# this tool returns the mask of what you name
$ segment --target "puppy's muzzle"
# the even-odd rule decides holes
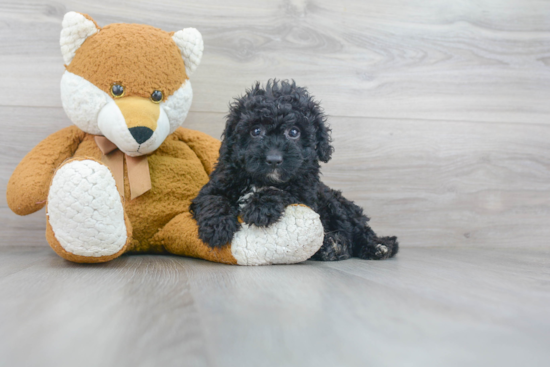
[[[271,151],[267,153],[266,160],[266,164],[271,167],[276,167],[281,165],[283,161],[283,158],[280,152]]]

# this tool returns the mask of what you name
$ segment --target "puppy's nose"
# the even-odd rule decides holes
[[[266,163],[270,166],[276,166],[280,165],[283,161],[283,159],[281,155],[279,154],[268,154],[266,158]]]
[[[138,144],[141,144],[148,140],[153,134],[154,132],[153,130],[147,127],[143,126],[138,126],[129,128],[131,134],[134,138]]]

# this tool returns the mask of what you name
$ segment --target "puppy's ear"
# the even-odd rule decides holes
[[[220,153],[219,162],[227,163],[231,161],[232,152],[230,148],[232,139],[232,125],[230,120],[228,120],[224,131],[222,135],[222,140],[219,153]]]
[[[222,134],[222,143],[220,149],[220,153],[219,162],[224,162],[229,163],[232,159],[232,155],[233,153],[231,147],[234,143],[234,130],[239,120],[242,106],[241,100],[235,100],[229,107],[229,113],[226,117],[226,125],[223,133]]]
[[[325,121],[326,117],[321,114],[315,117],[316,135],[316,150],[319,160],[325,163],[329,161],[334,150],[331,144],[332,140],[331,135],[331,129],[327,126]]]

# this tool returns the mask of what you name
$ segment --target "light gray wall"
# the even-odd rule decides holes
[[[1,1],[0,6],[0,149],[0,245],[47,245],[44,236],[45,220],[43,211],[27,217],[18,217],[7,208],[4,191],[10,175],[20,159],[42,139],[70,123],[61,108],[59,86],[63,65],[58,41],[63,13],[72,10],[90,14],[101,26],[115,22],[146,23],[169,31],[194,26],[204,35],[205,51],[201,65],[192,80],[195,96],[186,126],[220,137],[228,102],[257,80],[264,81],[271,77],[293,78],[321,100],[332,126],[336,151],[333,160],[324,167],[324,180],[364,207],[377,233],[399,235],[403,246],[548,246],[550,229],[550,2],[530,0],[438,0],[270,1],[266,0],[136,1],[46,1]]]

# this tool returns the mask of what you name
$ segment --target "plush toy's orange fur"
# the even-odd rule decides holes
[[[151,26],[135,24],[113,24],[104,27],[95,35],[87,39],[79,49],[71,63],[67,66],[67,70],[86,79],[109,94],[112,83],[122,83],[125,88],[125,96],[137,96],[148,98],[153,90],[163,90],[165,97],[172,95],[182,84],[188,78],[185,71],[184,63],[177,47],[171,38],[172,34]],[[128,39],[132,40],[131,44]]]
[[[192,219],[189,210],[190,200],[196,197],[201,187],[208,182],[208,177],[218,157],[219,141],[199,132],[179,127],[175,132],[168,137],[158,150],[149,156],[152,190],[133,200],[123,199],[129,236],[127,244],[121,252],[169,252],[174,254],[198,257],[213,261],[236,264],[228,245],[220,250],[211,249],[198,239],[196,222]],[[84,133],[76,127],[68,127],[48,137],[38,145],[23,159],[14,172],[8,183],[7,194],[8,205],[17,214],[26,215],[37,211],[45,206],[51,181],[57,167],[71,159],[94,159],[101,162],[101,153],[92,135]],[[110,260],[121,253],[104,257],[83,257],[69,253],[60,246],[48,222],[47,229],[47,239],[51,246],[61,256],[74,262],[101,262]],[[125,197],[130,198],[130,191],[125,168]]]

